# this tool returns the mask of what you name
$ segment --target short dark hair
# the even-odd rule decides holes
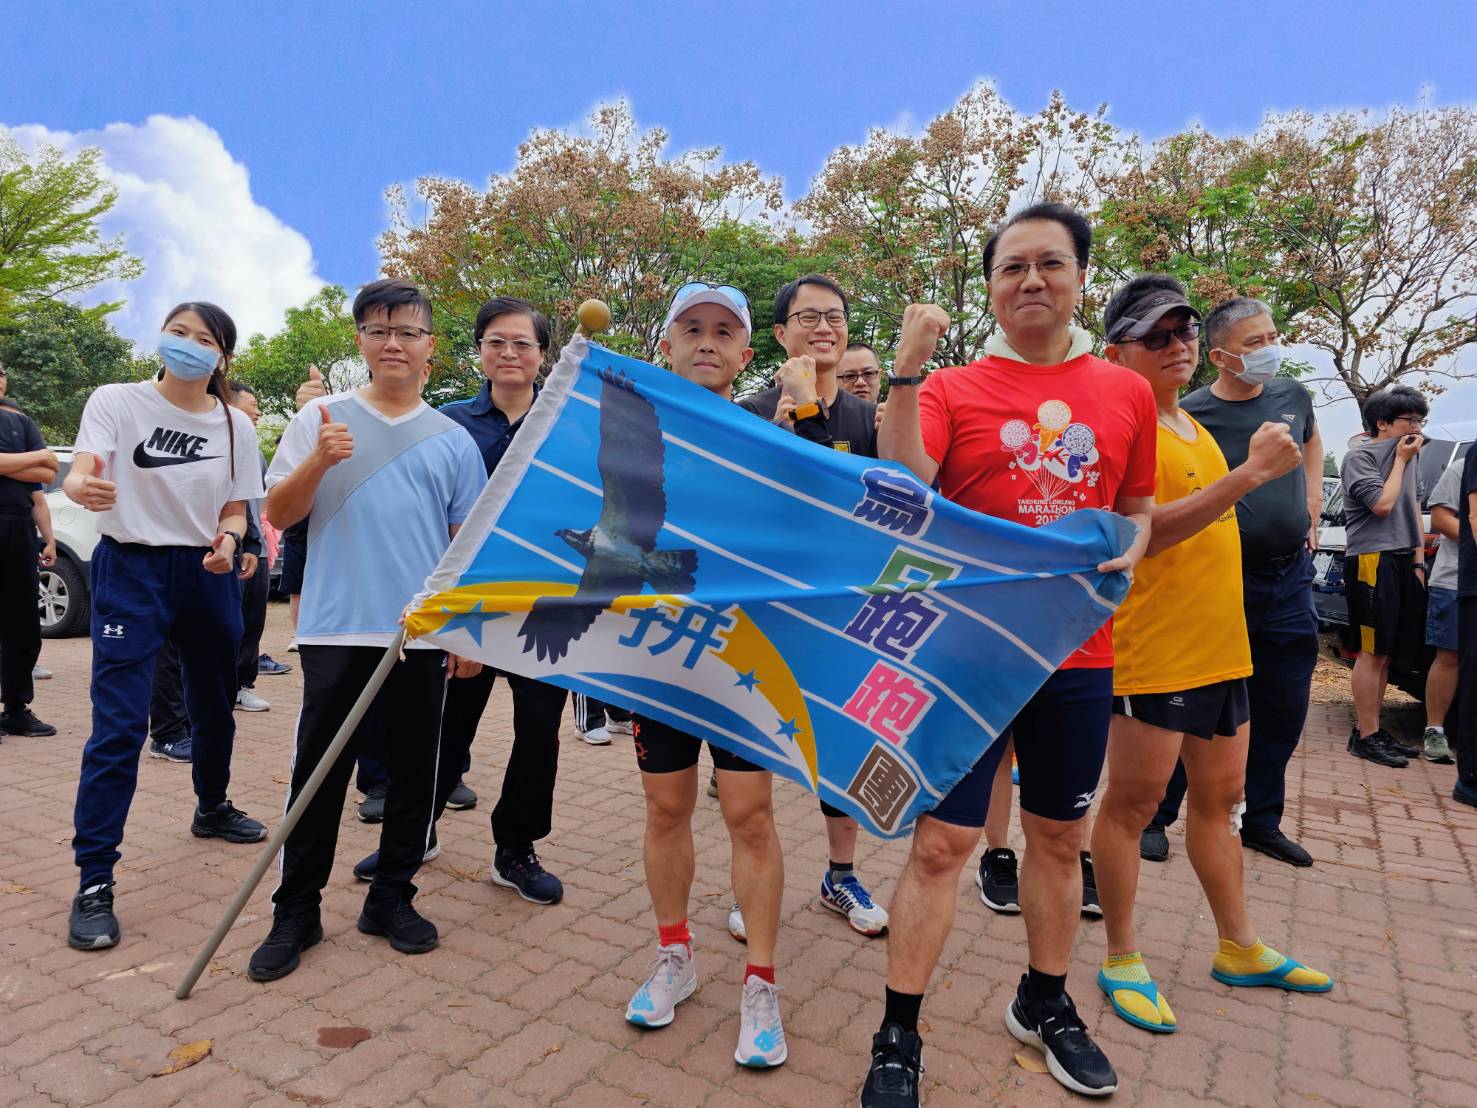
[[[1270,306],[1261,300],[1239,295],[1215,305],[1204,319],[1204,330],[1207,349],[1222,349],[1221,342],[1230,328],[1243,321],[1264,314],[1275,319]]]
[[[250,384],[242,380],[237,379],[233,379],[228,382],[228,389],[234,395],[245,393],[255,396],[255,390]]]
[[[864,341],[856,340],[858,341],[850,341],[845,349],[845,353],[857,349],[865,350],[873,354],[880,364],[880,354],[872,344]]]
[[[363,286],[356,296],[352,308],[352,315],[356,327],[362,323],[371,311],[384,309],[387,315],[392,314],[395,308],[410,307],[423,314],[430,325],[433,316],[431,302],[422,289],[411,281],[400,279],[382,279]]]
[[[849,319],[849,298],[839,284],[831,278],[817,273],[811,273],[802,276],[784,285],[775,296],[773,312],[773,322],[780,325],[785,325],[790,314],[790,308],[800,289],[806,285],[817,285],[835,293],[841,300],[843,308]]]
[[[1076,259],[1080,267],[1085,270],[1089,261],[1092,238],[1092,226],[1082,213],[1067,205],[1055,202],[1042,202],[1028,206],[1015,214],[993,232],[983,248],[983,269],[987,280],[991,275],[994,255],[999,240],[1005,231],[1018,224],[1030,221],[1050,221],[1058,223],[1065,227],[1071,238]]]
[[[1103,333],[1106,337],[1112,334],[1114,326],[1130,305],[1147,292],[1160,290],[1172,293],[1183,298],[1187,298],[1186,290],[1178,280],[1169,275],[1152,273],[1139,273],[1113,293],[1104,310],[1103,317]]]
[[[1430,409],[1427,400],[1419,391],[1408,386],[1393,386],[1378,391],[1367,397],[1360,409],[1365,428],[1371,435],[1378,433],[1379,422],[1393,423],[1399,416],[1414,415],[1425,419]]]
[[[478,311],[474,326],[474,343],[479,344],[487,327],[496,319],[506,315],[523,315],[528,317],[532,323],[541,352],[547,353],[550,345],[550,326],[546,317],[527,300],[508,296],[499,296],[486,301]]]

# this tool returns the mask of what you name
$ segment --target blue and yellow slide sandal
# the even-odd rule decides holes
[[[1263,972],[1255,974],[1232,974],[1213,967],[1210,973],[1214,979],[1226,985],[1240,987],[1276,987],[1291,991],[1318,993],[1330,991],[1334,985],[1332,978],[1283,954],[1281,962]]]
[[[1124,1020],[1134,1026],[1155,1033],[1170,1033],[1177,1030],[1177,1023],[1168,1003],[1159,993],[1153,981],[1139,982],[1113,979],[1100,970],[1096,981],[1109,1000],[1114,1011]]]

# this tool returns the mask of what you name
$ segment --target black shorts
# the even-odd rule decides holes
[[[1345,645],[1351,650],[1389,658],[1409,645],[1415,622],[1409,614],[1421,608],[1424,589],[1414,570],[1412,551],[1385,551],[1344,556],[1344,579],[1349,621],[1347,627]]]
[[[1216,736],[1234,737],[1250,717],[1247,682],[1243,677],[1179,692],[1136,694],[1113,697],[1113,714],[1131,718],[1168,731],[1187,734],[1208,740]]]
[[[1008,733],[1013,738],[1020,779],[1020,805],[1023,811],[1052,820],[1075,821],[1087,814],[1097,789],[1106,751],[1112,699],[1112,669],[1075,668],[1055,671],[1012,721]],[[1002,758],[1006,744],[1004,732],[929,815],[946,823],[975,828],[984,826],[995,772]]]
[[[307,520],[304,519],[282,531],[282,564],[279,582],[279,592],[285,596],[299,595],[302,590],[307,550]]]
[[[633,743],[640,770],[649,773],[668,773],[686,770],[697,765],[703,740],[664,723],[633,713]],[[749,762],[709,742],[709,751],[716,769],[744,772],[762,772],[765,768]]]

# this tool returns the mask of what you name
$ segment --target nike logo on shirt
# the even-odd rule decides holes
[[[205,436],[193,435],[179,431],[156,427],[146,442],[141,440],[133,452],[133,462],[137,467],[147,469],[215,459],[220,456],[206,456],[199,453],[207,440]],[[163,452],[159,454],[150,453],[151,450]]]

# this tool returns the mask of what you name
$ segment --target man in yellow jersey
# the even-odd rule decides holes
[[[1155,985],[1137,945],[1132,918],[1139,867],[1139,837],[1181,758],[1188,778],[1187,850],[1216,922],[1220,942],[1210,972],[1224,984],[1320,992],[1332,988],[1331,979],[1263,945],[1247,911],[1243,890],[1242,851],[1237,835],[1249,738],[1247,679],[1253,668],[1242,597],[1240,540],[1234,504],[1245,494],[1301,464],[1301,453],[1284,423],[1265,423],[1252,436],[1247,461],[1230,472],[1220,449],[1207,431],[1177,403],[1197,364],[1199,319],[1177,280],[1144,273],[1115,293],[1105,311],[1106,357],[1144,377],[1154,392],[1158,416],[1156,489],[1151,538],[1130,593],[1114,619],[1114,699],[1107,758],[1109,780],[1093,834],[1092,852],[1107,931],[1108,953],[1098,981],[1117,1014],[1135,1026],[1159,1033],[1176,1030],[1174,1013]]]

